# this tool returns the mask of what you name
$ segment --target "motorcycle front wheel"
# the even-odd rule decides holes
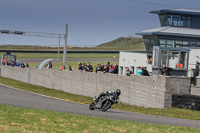
[[[102,111],[106,111],[111,107],[112,103],[110,100],[108,100],[104,102],[101,109]]]
[[[90,111],[91,110],[94,110],[95,109],[95,105],[94,100],[89,106]]]

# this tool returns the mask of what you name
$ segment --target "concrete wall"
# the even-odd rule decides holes
[[[113,74],[94,73],[77,71],[59,71],[44,69],[30,68],[32,69],[13,67],[7,66],[3,66],[1,70],[1,76],[25,82],[50,88],[55,89],[62,90],[70,93],[92,97],[96,95],[97,96],[100,92],[109,90],[113,91],[117,88],[121,89],[122,93],[120,96],[120,101],[132,105],[147,107],[158,108],[170,107],[172,102],[172,94],[190,94],[190,78],[171,77],[161,76],[154,75],[150,77],[136,75],[132,74],[131,76],[125,76]]]

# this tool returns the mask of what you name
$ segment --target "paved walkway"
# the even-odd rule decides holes
[[[137,113],[122,111],[115,110],[109,109],[108,111],[104,112],[98,110],[94,110],[94,111],[89,110],[88,105],[81,104],[58,99],[52,98],[38,94],[33,93],[29,92],[23,91],[0,84],[0,104],[4,104],[9,105],[21,107],[34,108],[50,110],[75,114],[93,116],[115,119],[124,120],[134,121],[138,122],[147,123],[161,124],[177,126],[182,126],[200,128],[200,121],[183,119],[167,117],[150,115],[146,114]]]

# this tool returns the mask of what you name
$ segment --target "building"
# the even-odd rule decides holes
[[[191,71],[192,69],[196,69],[196,61],[199,61],[200,45],[200,10],[198,9],[193,9],[177,8],[175,9],[163,9],[154,11],[150,11],[150,13],[157,14],[158,14],[160,21],[160,23],[161,27],[155,28],[136,33],[138,35],[142,35],[144,40],[146,51],[147,52],[142,54],[146,54],[147,58],[142,57],[138,60],[142,60],[147,61],[146,66],[142,66],[146,64],[133,63],[129,63],[129,66],[127,63],[123,63],[122,57],[121,56],[124,55],[124,52],[120,52],[120,61],[119,64],[122,72],[122,68],[127,67],[132,67],[137,68],[135,67],[141,66],[145,67],[150,71],[152,71],[151,67],[148,66],[152,64],[153,46],[157,46],[171,48],[180,48],[182,47],[191,49],[190,53],[190,57],[189,64],[188,70]],[[132,62],[133,59],[129,60],[131,55],[127,55],[126,59],[124,56],[123,56],[124,60],[128,62]],[[184,61],[181,57],[181,60],[178,60],[184,63]],[[191,52],[195,50],[195,54]],[[136,56],[140,56],[137,52],[138,55],[133,55]],[[191,76],[193,72],[190,72]],[[124,68],[123,71],[125,71]],[[175,62],[178,63],[180,62]]]

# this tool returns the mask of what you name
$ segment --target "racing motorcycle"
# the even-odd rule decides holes
[[[119,100],[119,96],[121,92],[119,89],[118,89],[115,91],[119,90],[120,92],[120,93],[113,92],[107,91],[105,95],[105,93],[101,94],[98,98],[94,97],[92,102],[89,106],[89,108],[90,110],[99,109],[102,111],[107,111],[113,104],[117,104]]]

